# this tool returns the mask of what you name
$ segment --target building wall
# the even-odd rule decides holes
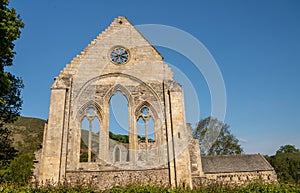
[[[174,187],[183,184],[188,187],[192,187],[192,179],[195,186],[202,178],[210,181],[235,182],[241,182],[258,178],[274,179],[273,173],[265,172],[203,174],[200,152],[198,141],[191,139],[190,131],[186,126],[184,99],[184,93],[182,87],[172,79],[173,75],[171,68],[163,61],[163,57],[156,50],[135,28],[125,17],[117,17],[111,25],[94,40],[61,71],[51,87],[51,94],[48,124],[45,128],[38,179],[41,183],[49,180],[55,183],[67,180],[73,183],[78,181],[95,183],[99,189],[105,189],[117,185],[124,185],[130,183],[147,183],[168,184]],[[128,127],[129,143],[125,145],[117,142],[112,142],[109,136],[110,98],[118,92],[124,95],[128,103]],[[91,107],[95,112],[95,116],[100,120],[101,130],[98,135],[99,143],[98,159],[91,159],[91,147],[88,152],[89,162],[80,162],[81,136],[81,126],[83,118],[91,116],[88,112]],[[146,139],[143,143],[138,138],[137,119],[142,116],[145,121],[150,117],[154,120],[155,142],[151,142]],[[127,48],[130,55],[128,62],[120,65],[112,63],[110,59],[110,52],[116,46],[122,46]],[[117,162],[113,155],[116,145],[119,145],[121,158]],[[146,107],[149,111],[149,115],[144,115],[141,110]],[[93,136],[89,130],[89,136]]]
[[[277,176],[274,170],[269,170],[271,171],[263,171],[243,172],[222,173],[213,173],[209,174],[207,173],[203,175],[205,176],[199,177],[194,177],[193,180],[193,187],[196,187],[202,184],[208,184],[219,183],[223,184],[230,185],[244,184],[257,181],[261,181],[265,183],[277,183]]]
[[[183,92],[182,87],[172,80],[173,73],[161,56],[156,50],[130,23],[126,18],[120,17],[115,19],[109,27],[88,45],[86,49],[77,56],[62,70],[51,88],[51,97],[48,126],[45,127],[41,163],[39,169],[39,182],[48,180],[56,182],[78,178],[84,179],[97,175],[96,180],[102,185],[106,187],[105,183],[114,176],[118,179],[122,179],[122,182],[132,182],[132,180],[138,180],[163,183],[167,182],[174,186],[184,183],[191,187],[191,176],[186,125]],[[128,100],[128,127],[129,143],[125,146],[119,143],[121,158],[120,162],[116,162],[112,154],[117,143],[111,143],[109,136],[110,125],[109,121],[110,113],[110,98],[119,91]],[[92,149],[88,147],[88,162],[80,162],[81,137],[82,121],[84,117],[90,118],[89,109],[93,109],[100,122],[101,130],[99,134],[99,144],[98,159],[91,158]],[[139,143],[137,128],[137,120],[141,115],[145,120],[150,116],[154,119],[155,143],[145,140],[145,144]],[[130,58],[126,64],[117,65],[110,61],[110,52],[116,46],[122,46],[127,48],[130,54]],[[140,112],[146,107],[149,111],[149,115],[144,115]],[[90,138],[97,135],[92,134],[89,127],[88,134]],[[91,146],[89,142],[86,146]],[[128,155],[129,159],[124,159]]]
[[[199,140],[197,139],[192,139],[189,144],[190,163],[192,177],[204,177],[204,174],[202,170],[201,154],[199,144]]]
[[[124,186],[130,184],[137,184],[141,185],[154,184],[158,184],[164,186],[169,186],[169,180],[165,177],[168,176],[168,169],[167,168],[163,169],[142,170],[128,171],[127,170],[121,171],[114,170],[108,171],[89,171],[91,172],[83,171],[78,171],[74,172],[70,171],[67,171],[66,176],[66,181],[70,183],[89,184],[97,188],[98,189],[103,190],[111,188],[115,186]]]

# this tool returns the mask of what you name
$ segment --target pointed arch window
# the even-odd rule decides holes
[[[111,97],[110,102],[110,112],[109,117],[110,115],[109,124],[109,129],[113,134],[126,135],[128,136],[128,103],[127,99],[121,92],[117,92],[116,94]]]
[[[121,152],[119,147],[117,145],[114,150],[114,162],[117,163],[115,162],[120,162],[121,160]]]
[[[124,96],[122,92],[118,91],[110,98],[109,105],[110,106],[109,113],[109,146],[112,147],[116,144],[118,144],[113,148],[115,149],[110,149],[110,161],[114,163],[119,162],[124,162],[129,161],[129,149],[128,151],[129,143],[129,134],[128,121],[129,117],[128,110],[128,101],[126,97]],[[121,157],[121,149],[123,152],[125,157]]]
[[[151,115],[150,115],[148,107],[145,107],[141,109],[140,114],[137,120],[138,136],[139,139],[144,140],[147,142],[151,141],[151,142],[155,141],[155,134],[154,125],[154,121]]]
[[[151,142],[155,142],[155,132],[154,125],[154,121],[152,117],[149,117],[148,122],[148,141]]]
[[[141,116],[140,116],[137,121],[138,134],[138,138],[140,141],[144,141],[145,139],[145,122]]]
[[[99,145],[100,125],[100,121],[96,113],[95,112],[94,108],[89,108],[84,116],[84,117],[81,122],[81,133],[80,154],[80,162],[95,162],[98,160],[99,154]]]

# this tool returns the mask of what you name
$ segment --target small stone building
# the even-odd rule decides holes
[[[204,176],[209,180],[213,182],[222,182],[228,184],[234,183],[239,184],[255,180],[261,180],[267,182],[276,182],[276,174],[273,168],[264,157],[260,154],[249,154],[247,155],[232,155],[210,156],[203,156],[201,157]]]
[[[125,17],[118,17],[95,39],[60,72],[59,76],[55,78],[51,90],[50,106],[48,124],[45,124],[43,145],[39,163],[37,177],[40,182],[49,181],[55,183],[64,181],[73,182],[94,182],[101,190],[116,185],[124,185],[129,183],[179,185],[191,187],[202,179],[225,180],[238,181],[266,174],[267,179],[276,178],[273,168],[259,155],[249,155],[226,157],[201,157],[198,140],[191,139],[190,131],[186,126],[183,88],[173,80],[172,70],[163,60],[161,55]],[[123,130],[123,134],[114,133],[110,116],[114,113],[111,109],[111,99],[117,94],[123,95],[127,102],[126,110],[119,110],[126,113],[128,117],[128,125]],[[225,168],[235,161],[238,168]]]

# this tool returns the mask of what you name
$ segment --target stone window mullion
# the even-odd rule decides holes
[[[89,130],[88,145],[88,162],[91,162],[91,145],[92,139],[91,141],[92,135],[92,121],[89,117],[88,122],[89,120]]]

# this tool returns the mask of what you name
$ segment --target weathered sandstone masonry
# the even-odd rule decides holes
[[[192,186],[190,160],[188,146],[189,140],[186,128],[183,90],[180,85],[172,79],[172,72],[156,49],[147,41],[125,17],[117,17],[111,25],[94,40],[61,71],[58,77],[56,77],[51,89],[50,107],[48,124],[45,130],[39,177],[39,181],[49,180],[56,182],[78,178],[90,177],[92,173],[105,187],[115,183],[109,174],[113,174],[116,179],[122,179],[122,183],[130,183],[135,182],[137,178],[150,183],[167,183],[174,186],[184,183],[188,186]],[[128,128],[123,128],[128,131],[129,141],[125,143],[110,139],[110,98],[120,92],[126,99],[128,103]],[[138,127],[137,123],[140,118],[144,121],[145,131],[144,139],[139,138]],[[148,122],[151,118],[154,122],[153,139],[150,139]],[[95,119],[100,123],[100,132],[94,132],[92,124]],[[88,122],[88,129],[83,131],[84,119]]]
[[[191,187],[204,180],[225,181],[244,181],[255,176],[263,176],[262,179],[268,181],[276,180],[276,175],[272,167],[257,157],[246,157],[262,164],[259,171],[255,164],[245,171],[244,157],[235,157],[235,161],[241,164],[238,170],[232,169],[227,171],[220,167],[214,168],[214,164],[220,164],[224,158],[218,160],[200,156],[199,141],[191,138],[191,132],[186,123],[183,88],[173,79],[172,69],[164,62],[160,54],[125,17],[118,17],[95,39],[61,71],[51,87],[49,118],[44,130],[43,146],[39,160],[36,176],[40,182],[49,181],[55,183],[64,181],[73,182],[94,182],[101,190],[117,185],[125,185],[129,183],[154,184],[161,184],[174,186],[181,185]],[[122,133],[115,133],[110,117],[115,113],[111,108],[111,98],[118,94],[122,95],[127,101],[126,109],[120,110],[128,115],[127,125],[122,127]]]

